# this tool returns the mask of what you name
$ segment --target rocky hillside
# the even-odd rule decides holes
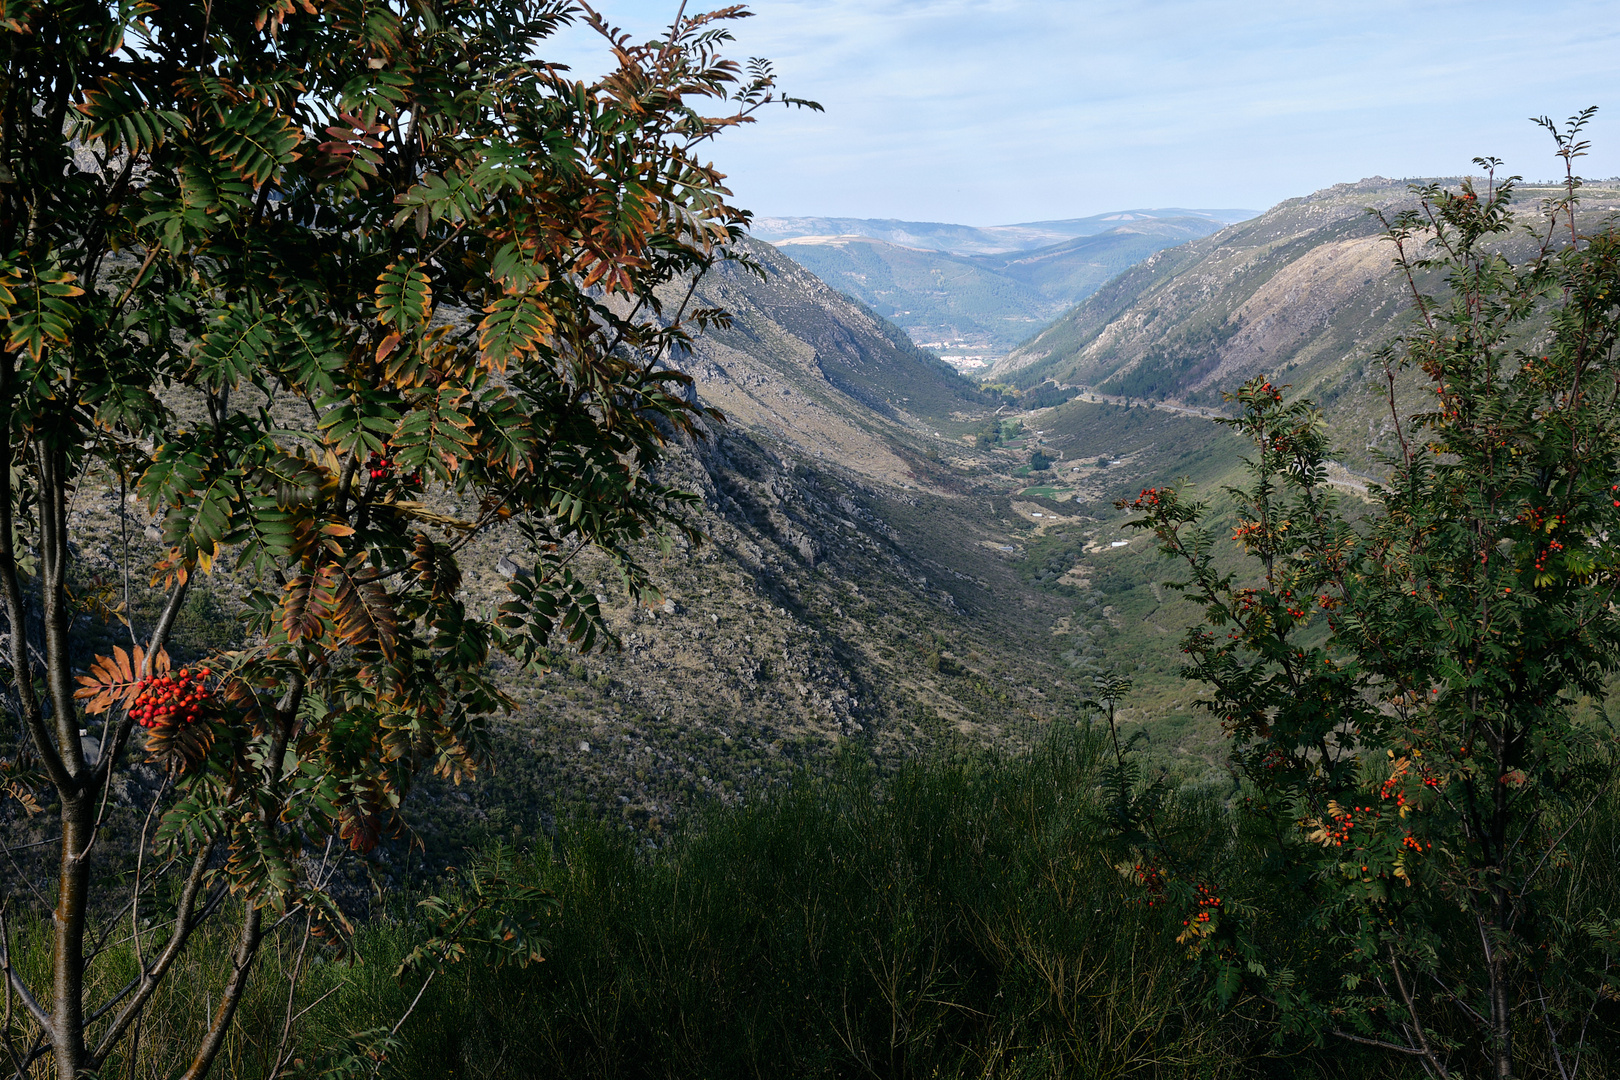
[[[863,475],[893,483],[916,482],[908,458],[963,433],[988,401],[975,384],[912,342],[896,325],[836,290],[770,246],[749,241],[744,249],[766,271],[766,281],[736,263],[722,264],[701,284],[698,301],[731,311],[734,323],[699,340],[696,353],[679,364],[695,377],[701,399],[726,413],[730,429],[766,435],[813,459],[836,462]]]
[[[1415,204],[1406,183],[1372,178],[1281,203],[1261,216],[1182,246],[1160,252],[1118,276],[992,368],[992,374],[1026,386],[1046,380],[1089,386],[1106,394],[1208,405],[1219,403],[1221,392],[1258,373],[1286,381],[1325,404],[1336,404],[1340,428],[1349,441],[1376,441],[1380,404],[1367,398],[1372,352],[1404,327],[1409,311],[1403,286],[1391,263],[1392,253],[1368,207],[1394,211]],[[1594,184],[1584,189],[1583,211],[1592,223],[1620,208],[1620,187]],[[1526,221],[1536,218],[1536,201],[1553,193],[1549,188],[1522,187],[1517,200]],[[1371,422],[1366,439],[1348,437]]]
[[[704,283],[701,300],[732,309],[735,325],[703,339],[684,362],[700,398],[728,416],[701,442],[676,448],[667,466],[671,479],[702,496],[706,544],[656,557],[666,600],[636,609],[618,601],[607,566],[592,567],[624,650],[585,657],[558,651],[543,675],[506,671],[522,707],[499,726],[503,764],[494,776],[466,790],[436,789],[419,825],[429,850],[443,850],[472,837],[551,826],[571,814],[603,815],[653,833],[706,799],[741,800],[781,782],[800,766],[818,768],[848,748],[890,761],[949,743],[1020,745],[1046,724],[1071,720],[1093,674],[1123,665],[1169,687],[1176,664],[1172,618],[1150,586],[1152,555],[1142,543],[1112,547],[1120,533],[1113,498],[1184,471],[1226,468],[1233,449],[1207,420],[1074,402],[1060,409],[1015,416],[907,340],[899,330],[768,248],[752,250],[771,272],[766,282],[733,266]],[[1193,777],[1209,769],[1205,732],[1180,689],[1148,692],[1141,715],[1180,733],[1165,746]],[[469,600],[494,605],[505,591],[498,563],[509,539],[496,535],[467,556]],[[1014,433],[986,447],[976,437],[989,423]],[[1037,449],[1059,463],[1032,477],[1028,460]]]

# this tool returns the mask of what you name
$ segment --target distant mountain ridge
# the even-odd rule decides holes
[[[755,238],[771,243],[805,237],[861,236],[903,246],[962,255],[995,254],[1041,248],[1080,237],[1091,236],[1129,224],[1169,218],[1202,218],[1220,227],[1259,215],[1258,210],[1161,208],[1114,211],[1080,218],[979,227],[948,223],[879,219],[802,216],[755,217],[750,231]]]
[[[1150,217],[1140,214],[1119,214],[1113,228],[1038,248],[990,254],[967,255],[900,244],[862,235],[792,237],[778,241],[777,249],[837,289],[860,300],[908,332],[915,343],[933,350],[965,370],[993,362],[1125,269],[1161,249],[1208,235],[1223,226],[1209,217]]]

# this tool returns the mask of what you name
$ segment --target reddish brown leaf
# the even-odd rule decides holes
[[[334,600],[331,585],[331,566],[323,566],[313,574],[299,575],[288,582],[283,603],[283,627],[290,641],[320,638],[324,632],[323,620],[330,616]]]
[[[393,659],[397,635],[397,617],[390,597],[380,582],[361,580],[347,570],[338,573],[334,607],[339,637],[348,643],[360,645],[370,644],[379,648],[387,659]]]
[[[73,696],[84,703],[86,714],[94,715],[107,712],[116,705],[127,708],[138,693],[145,672],[147,657],[144,651],[137,645],[132,656],[120,647],[114,647],[112,656],[98,656],[91,662],[89,674],[74,677],[80,685]],[[161,649],[152,657],[151,674],[159,674],[170,669],[170,661],[167,652]]]
[[[43,808],[38,802],[31,790],[19,782],[14,780],[7,782],[5,786],[6,793],[19,802],[29,816],[42,812]]]
[[[383,823],[380,816],[363,808],[351,806],[343,808],[340,814],[340,838],[346,841],[352,850],[363,853],[371,851],[376,845],[381,836]]]
[[[215,740],[213,725],[205,722],[161,724],[146,731],[147,761],[160,765],[172,776],[179,776],[205,759]]]

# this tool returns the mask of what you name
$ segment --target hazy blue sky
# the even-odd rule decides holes
[[[1372,175],[1399,177],[1463,173],[1474,155],[1495,154],[1528,178],[1552,175],[1551,141],[1525,120],[1534,113],[1562,118],[1591,103],[1602,107],[1583,171],[1594,178],[1620,174],[1620,3],[1583,0],[1318,2],[1314,0],[1153,0],[1131,3],[1052,0],[755,0],[755,16],[736,25],[737,55],[771,57],[788,92],[821,101],[826,114],[769,110],[752,129],[720,139],[714,154],[744,205],[763,215],[806,214],[946,221],[980,225],[1081,216],[1113,209],[1160,206],[1260,208],[1331,184]],[[641,38],[669,22],[679,0],[600,0],[596,10]],[[594,42],[569,30],[555,52],[584,75],[602,68]]]

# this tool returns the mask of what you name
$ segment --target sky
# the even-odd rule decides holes
[[[1113,210],[1159,207],[1264,209],[1286,198],[1375,175],[1397,178],[1465,174],[1474,156],[1502,157],[1508,170],[1536,180],[1561,172],[1549,136],[1527,120],[1547,113],[1559,121],[1589,104],[1601,109],[1588,131],[1594,146],[1578,171],[1592,178],[1620,175],[1620,5],[1610,0],[1406,0],[1284,0],[754,0],[752,17],[735,24],[734,56],[771,58],[785,92],[821,102],[826,113],[770,108],[752,125],[711,144],[739,204],[759,214],[890,218],[986,225],[1080,217]],[[668,25],[680,0],[595,0],[604,18],[642,40]],[[585,77],[606,69],[601,40],[577,26],[559,35],[550,54]]]

